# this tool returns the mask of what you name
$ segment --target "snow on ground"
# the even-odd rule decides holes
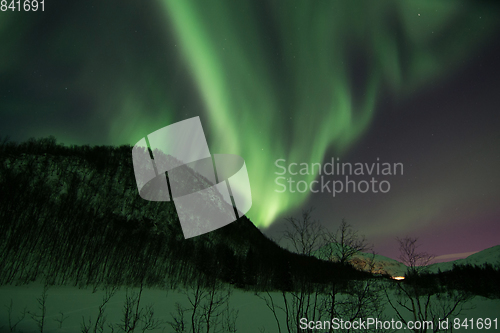
[[[52,286],[47,289],[47,301],[46,324],[44,332],[48,333],[81,332],[82,316],[87,322],[90,317],[94,323],[105,292],[101,290],[94,293],[91,288],[83,289],[67,286]],[[239,311],[237,322],[238,332],[259,332],[258,328],[262,326],[267,327],[267,332],[273,332],[276,325],[272,313],[265,307],[265,303],[251,292],[235,291],[230,301],[231,307]],[[39,284],[32,284],[24,286],[0,286],[0,332],[8,331],[8,313],[7,309],[12,299],[13,303],[12,319],[17,319],[24,308],[33,313],[40,313],[37,302],[43,292],[43,287]],[[184,306],[188,305],[186,296],[178,291],[170,291],[154,289],[144,289],[141,298],[141,308],[152,303],[155,310],[155,317],[164,321],[172,321],[171,314],[175,312],[175,302],[181,302]],[[123,307],[126,293],[123,287],[107,302],[105,314],[107,323],[120,323],[123,313]],[[18,331],[27,332],[37,332],[36,322],[28,315],[17,327]],[[61,316],[61,312],[68,317],[63,323],[61,329],[55,320]],[[163,332],[174,332],[167,323]],[[138,292],[139,288],[131,288],[131,292]],[[153,332],[162,332],[162,330],[156,330]]]
[[[48,289],[45,333],[76,333],[81,332],[83,316],[86,321],[90,318],[95,322],[104,294],[103,290],[93,291],[91,287],[85,289],[69,286],[53,286]],[[265,332],[277,332],[276,322],[271,311],[266,307],[265,303],[251,292],[235,290],[230,300],[230,306],[234,309],[239,311],[237,322],[238,333],[254,333],[259,332],[259,328],[265,327]],[[8,306],[13,301],[12,321],[16,320],[25,307],[31,313],[40,314],[37,302],[43,292],[43,286],[38,283],[33,283],[25,286],[0,286],[0,332],[8,332]],[[171,313],[175,313],[175,305],[177,301],[187,307],[188,303],[186,296],[178,291],[169,291],[154,289],[144,289],[141,300],[141,307],[152,304],[155,310],[155,317],[166,322],[172,320]],[[500,300],[492,300],[481,297],[476,297],[467,306],[468,310],[464,310],[459,316],[462,321],[466,318],[497,318],[500,326]],[[436,271],[439,267],[442,271],[453,268],[453,263],[481,265],[485,263],[490,263],[498,266],[500,262],[500,246],[496,246],[471,255],[465,259],[431,265],[431,271]],[[119,324],[123,315],[123,307],[126,293],[124,288],[120,288],[110,300],[106,306],[105,315],[108,323]],[[381,273],[385,272],[393,276],[403,275],[407,268],[401,262],[376,254],[375,259],[375,271]],[[17,326],[17,331],[25,333],[39,331],[34,320],[28,314],[22,322]],[[360,253],[354,259],[354,264],[360,268],[365,267],[372,257],[372,254]],[[387,304],[384,311],[385,318],[396,318],[394,311]],[[272,293],[275,302],[279,305],[283,304],[280,293]],[[163,330],[159,329],[153,332],[174,332],[169,325],[165,324]],[[61,317],[61,312],[66,317],[60,329],[59,324],[55,319]],[[285,327],[284,315],[279,312],[282,327]],[[138,288],[134,288],[132,292],[138,292]],[[469,328],[466,332],[475,332]]]
[[[48,333],[55,332],[60,333],[81,332],[82,317],[95,319],[104,294],[103,290],[93,293],[92,288],[84,289],[67,286],[53,286],[48,289],[46,323],[44,332]],[[236,324],[239,333],[258,333],[260,327],[266,327],[265,332],[277,332],[276,323],[270,310],[266,308],[265,303],[251,292],[238,291],[233,292],[230,302],[232,308],[239,310],[239,314]],[[7,332],[7,307],[12,299],[13,302],[13,319],[17,318],[25,306],[29,312],[39,313],[36,299],[42,295],[43,287],[39,284],[34,283],[26,286],[0,286],[0,327],[0,331]],[[162,290],[146,289],[142,293],[141,305],[154,304],[156,318],[168,321],[172,320],[170,314],[175,311],[175,303],[180,302],[187,306],[186,296],[181,293],[174,291],[167,292]],[[491,300],[477,296],[468,306],[474,308],[463,312],[458,316],[461,320],[468,318],[500,318],[500,300]],[[108,323],[119,323],[122,315],[125,291],[122,287],[111,299],[107,305],[105,313]],[[26,333],[37,331],[36,323],[28,316],[17,326],[18,330]],[[60,312],[69,317],[63,323],[61,329],[55,320],[60,316]],[[387,318],[396,318],[393,310],[386,306],[384,313]],[[167,324],[163,330],[159,329],[153,332],[173,332],[172,328]],[[281,304],[281,296],[277,293],[273,293],[275,302]],[[281,316],[282,327],[284,327],[284,316]],[[466,332],[474,332],[472,329]]]

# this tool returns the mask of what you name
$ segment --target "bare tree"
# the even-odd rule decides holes
[[[426,268],[435,257],[434,255],[429,254],[425,252],[418,252],[418,238],[414,238],[406,236],[402,239],[398,238],[400,255],[399,258],[401,262],[405,264],[408,268],[408,273],[410,274],[419,273]]]
[[[87,333],[91,332],[96,333],[100,333],[104,332],[106,320],[105,312],[106,306],[109,301],[115,294],[118,288],[114,286],[105,288],[105,295],[104,295],[101,303],[98,308],[98,315],[93,326],[91,318],[88,319],[88,325],[84,316],[82,318],[81,331]],[[62,320],[58,321],[62,327],[62,322],[64,318],[63,314],[61,312],[61,319]]]
[[[256,296],[261,299],[266,303],[266,307],[272,312],[277,325],[278,333],[282,333],[280,322],[278,317],[277,310],[279,309],[283,311],[283,308],[279,306],[275,303],[273,298],[271,294],[267,291],[263,293],[255,293]],[[262,332],[266,331],[264,327],[260,329]]]
[[[143,289],[143,285],[141,284],[138,294],[132,292],[130,295],[127,287],[125,300],[123,310],[123,317],[120,324],[118,326],[121,330],[128,333],[134,331],[141,317],[142,313],[142,308],[139,308]]]
[[[292,276],[293,290],[289,292],[282,291],[283,307],[277,307],[285,313],[286,321],[286,327],[289,332],[300,332],[300,319],[304,317],[314,321],[319,315],[318,309],[320,292],[318,286],[307,280],[303,277],[298,277]],[[307,256],[313,256],[315,252],[325,245],[323,236],[326,231],[319,221],[312,219],[312,213],[315,208],[311,208],[303,210],[301,218],[290,217],[286,218],[287,226],[283,238],[290,243],[293,251],[299,254]],[[270,303],[266,301],[268,308]],[[270,293],[266,295],[270,298]],[[273,312],[276,319],[276,314]],[[278,324],[278,329],[281,329]]]
[[[30,314],[32,318],[37,324],[38,328],[41,333],[43,333],[45,324],[46,322],[46,314],[47,306],[46,306],[48,294],[47,292],[49,287],[47,283],[45,283],[43,289],[41,296],[37,299],[38,307],[40,311],[40,314],[36,313],[30,313]]]
[[[432,284],[424,284],[419,281],[418,277],[425,269],[434,256],[424,252],[418,252],[417,238],[406,237],[398,240],[400,247],[400,260],[408,266],[408,271],[407,278],[400,282],[393,282],[391,290],[384,289],[387,300],[390,305],[396,313],[399,320],[406,325],[410,319],[414,322],[426,323],[428,325],[413,329],[413,332],[420,333],[429,331],[436,332],[447,330],[438,324],[438,320],[442,322],[446,320],[452,316],[456,317],[460,314],[464,307],[474,296],[470,293],[465,291],[453,289],[446,286],[440,285],[436,282]]]
[[[350,281],[342,289],[338,286],[337,282],[332,280],[321,296],[321,301],[320,310],[322,319],[326,317],[332,319],[336,317],[345,318],[352,321],[358,318],[373,316],[380,318],[381,314],[382,303],[380,295],[380,287],[378,282],[374,280],[354,280]],[[352,259],[356,254],[370,250],[371,248],[365,237],[361,235],[343,218],[341,223],[335,232],[326,232],[323,237],[324,246],[318,252],[321,259],[338,262],[343,265],[350,264]],[[374,254],[366,260],[366,268],[373,273],[375,262],[375,256]],[[332,328],[329,332],[333,332]]]
[[[284,234],[283,238],[291,243],[292,249],[295,253],[311,256],[313,252],[321,247],[324,243],[323,235],[325,231],[319,221],[312,219],[312,214],[313,208],[310,208],[302,212],[302,218],[289,217],[284,219],[288,222]]]
[[[215,278],[211,278],[211,280],[206,281],[202,278],[198,278],[191,289],[186,289],[182,291],[186,296],[190,306],[184,307],[179,303],[176,303],[176,313],[171,313],[172,321],[167,322],[176,333],[190,332],[191,333],[200,333],[223,332],[233,333],[237,331],[236,326],[236,322],[238,315],[238,311],[230,307],[231,289]],[[190,324],[187,318],[190,311]]]
[[[64,321],[69,318],[69,316],[65,316],[63,312],[59,312],[60,316],[61,317],[55,318],[54,317],[54,321],[55,321],[59,324],[58,327],[60,329],[61,329]]]
[[[272,311],[278,326],[278,331],[298,332],[309,331],[300,329],[300,318],[306,318],[313,320],[324,318],[333,318],[341,316],[353,319],[365,316],[379,314],[377,311],[381,308],[380,289],[374,281],[350,281],[346,287],[341,288],[335,278],[327,285],[318,285],[299,277],[292,277],[293,285],[293,290],[288,292],[282,291],[283,305],[276,305],[270,293],[258,296],[265,301],[267,307]],[[303,210],[301,218],[290,217],[286,219],[288,223],[284,236],[295,252],[308,256],[317,256],[325,260],[336,261],[346,265],[356,253],[370,249],[364,236],[360,236],[355,229],[343,219],[341,224],[335,232],[329,232],[317,221],[312,218],[311,214],[313,209]],[[277,310],[283,311],[286,319],[286,327],[282,327],[278,319]],[[339,298],[340,293],[344,294]]]
[[[26,314],[29,314],[26,307],[23,310],[18,318],[14,320],[12,317],[13,307],[14,307],[12,298],[9,305],[10,306],[4,306],[7,308],[8,316],[8,322],[9,332],[16,332],[16,328],[19,323],[23,321],[26,316]],[[2,328],[1,326],[0,329]]]
[[[175,305],[176,307],[176,313],[170,313],[173,321],[168,321],[168,324],[171,326],[175,333],[185,333],[187,330],[187,326],[185,319],[185,314],[188,310],[187,308],[183,308],[181,304],[177,301]]]
[[[358,234],[358,231],[353,229],[351,225],[347,223],[343,218],[341,224],[335,232],[328,232],[324,234],[324,242],[326,246],[322,248],[321,255],[323,259],[338,262],[342,264],[346,264],[358,253],[370,250],[371,247],[369,246],[365,237]]]

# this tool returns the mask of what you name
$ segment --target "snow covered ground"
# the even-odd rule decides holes
[[[95,320],[104,295],[103,291],[93,292],[91,288],[87,289],[80,289],[68,286],[49,287],[47,294],[47,305],[45,332],[69,332],[81,332],[82,318]],[[266,332],[277,332],[276,323],[270,310],[266,308],[265,303],[251,292],[235,291],[230,300],[231,307],[240,311],[236,324],[239,332],[258,333],[260,328],[264,327]],[[8,313],[7,309],[12,299],[13,303],[12,321],[16,319],[25,307],[32,313],[40,313],[37,302],[43,291],[43,286],[35,283],[25,286],[0,286],[0,322],[3,327],[0,331],[8,333]],[[184,306],[188,304],[184,294],[177,292],[168,292],[160,290],[146,289],[142,293],[141,306],[153,304],[156,318],[166,321],[173,320],[169,314],[175,312],[175,302],[181,302]],[[463,311],[459,316],[461,320],[468,318],[500,318],[500,300],[491,300],[480,297],[476,297],[468,306],[473,309]],[[107,323],[119,323],[123,315],[123,306],[125,298],[125,290],[121,289],[110,300],[106,307],[105,314]],[[17,331],[28,332],[38,331],[36,323],[28,314],[25,319],[18,325]],[[390,307],[386,306],[384,313],[387,318],[396,318]],[[162,329],[158,329],[153,332],[174,332],[168,324]],[[61,326],[56,320],[62,316],[66,317]],[[280,295],[276,293],[274,299],[281,305]],[[284,316],[281,316],[282,328],[284,325]],[[473,329],[466,332],[474,332]],[[105,332],[111,331],[106,328]]]
[[[52,286],[47,289],[46,310],[44,332],[48,333],[81,332],[83,317],[87,323],[90,318],[94,324],[99,307],[105,294],[102,289],[94,292],[91,287],[84,289],[71,286]],[[234,290],[229,303],[231,308],[240,311],[236,322],[238,332],[256,333],[261,328],[265,328],[265,332],[278,332],[275,320],[271,311],[266,307],[265,303],[251,292]],[[33,283],[28,285],[18,286],[0,286],[0,332],[9,332],[8,318],[9,314],[8,308],[12,301],[11,321],[15,323],[25,308],[32,314],[41,314],[38,301],[43,293],[43,286],[39,283]],[[145,289],[142,294],[140,306],[145,307],[152,304],[155,311],[155,317],[165,322],[172,321],[171,313],[175,313],[175,305],[178,301],[185,306],[189,305],[185,294],[178,291],[169,291],[153,289]],[[473,318],[497,318],[500,326],[500,300],[492,300],[481,297],[475,297],[458,316],[461,320]],[[498,264],[500,260],[500,246],[496,246],[472,255],[468,258],[451,262],[435,264],[430,266],[432,271],[451,269],[454,263],[467,263],[481,265],[485,263]],[[106,323],[120,324],[123,315],[123,308],[126,295],[125,289],[121,287],[107,303],[105,310]],[[381,256],[375,256],[376,269],[384,270],[391,275],[404,275],[405,266],[395,260]],[[39,332],[36,321],[32,319],[31,315],[27,314],[17,327],[17,332]],[[387,304],[384,309],[385,318],[396,318],[394,311]],[[372,255],[361,254],[357,256],[357,264],[362,266],[364,261]],[[158,329],[153,332],[174,332],[169,324],[164,324],[162,329]],[[272,293],[274,300],[278,305],[282,305],[281,295],[277,293]],[[279,313],[282,327],[286,326],[284,315]],[[62,317],[66,318],[61,324],[56,320]],[[138,288],[128,290],[130,292],[138,292]],[[467,332],[481,331],[468,328]],[[111,331],[106,328],[105,332]]]

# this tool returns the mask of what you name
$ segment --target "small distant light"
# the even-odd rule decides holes
[[[403,276],[392,276],[391,278],[395,280],[403,280],[406,278]]]

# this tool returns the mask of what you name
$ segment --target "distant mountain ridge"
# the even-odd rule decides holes
[[[404,275],[407,269],[405,265],[396,260],[380,255],[371,253],[359,252],[352,257],[348,262],[350,264],[355,268],[362,271],[385,275],[396,276]],[[327,245],[313,254],[319,258],[322,258],[326,247],[330,246],[332,245]],[[335,258],[331,258],[329,259],[335,262]]]
[[[491,264],[495,268],[500,268],[500,244],[495,246],[491,247],[473,254],[463,259],[458,259],[453,261],[437,263],[429,265],[430,272],[447,271],[452,269],[454,265],[466,265],[481,266],[485,264]]]
[[[407,266],[397,260],[376,254],[374,255],[370,253],[360,252],[353,256],[349,263],[359,270],[368,271],[372,269],[372,273],[377,274],[386,274],[390,276],[404,276],[407,271]],[[481,266],[485,264],[490,264],[495,268],[500,268],[500,245],[498,245],[478,252],[471,255],[466,258],[447,262],[436,263],[429,265],[427,271],[433,273],[442,272],[452,270],[455,265],[464,265]],[[370,266],[372,260],[374,261],[373,266],[373,270]]]

